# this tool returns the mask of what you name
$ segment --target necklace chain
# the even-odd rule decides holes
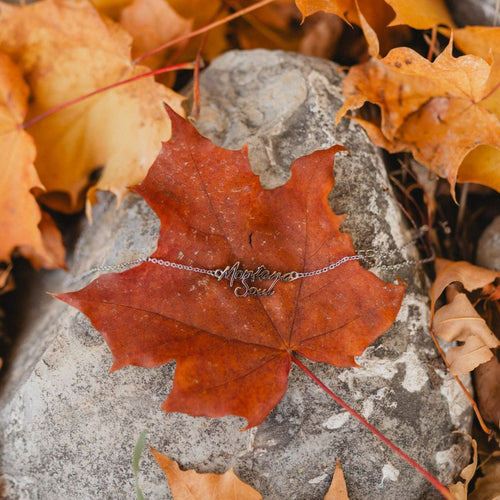
[[[409,265],[423,264],[434,260],[434,255],[420,260],[408,260],[395,264],[382,264],[381,259],[402,251],[415,244],[427,229],[424,225],[414,238],[401,247],[381,254],[372,249],[358,251],[356,255],[346,256],[322,268],[306,272],[291,271],[283,273],[269,270],[262,265],[255,270],[240,268],[240,262],[236,262],[232,266],[228,266],[224,269],[209,269],[187,265],[167,260],[151,257],[140,258],[113,266],[103,266],[94,268],[79,276],[79,280],[97,271],[119,271],[146,262],[179,270],[209,275],[220,281],[224,279],[228,280],[234,293],[238,297],[245,297],[250,295],[261,296],[269,296],[275,293],[274,287],[278,281],[288,282],[324,274],[350,261],[372,261],[375,266],[383,270],[396,269]],[[258,288],[254,285],[254,281],[265,281],[270,279],[273,283],[267,288]],[[240,285],[233,288],[235,281]]]

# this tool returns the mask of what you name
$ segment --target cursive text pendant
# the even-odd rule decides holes
[[[269,297],[275,293],[274,287],[278,281],[289,282],[297,278],[297,273],[293,271],[291,272],[283,273],[276,271],[271,271],[262,265],[254,270],[245,269],[240,267],[240,262],[236,262],[231,266],[226,266],[225,270],[218,269],[213,272],[218,281],[224,279],[228,280],[232,289],[236,281],[237,285],[233,290],[235,296],[241,298],[249,296],[262,296]],[[253,284],[257,281],[272,281],[269,287],[265,288],[258,287]]]

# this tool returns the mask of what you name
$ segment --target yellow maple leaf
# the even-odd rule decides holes
[[[95,191],[99,189],[112,191],[120,200],[130,185],[140,182],[160,150],[162,142],[170,138],[170,124],[163,106],[164,100],[180,112],[181,97],[148,77],[112,89],[60,110],[29,127],[29,131],[35,139],[38,153],[35,165],[42,181],[49,193],[43,197],[43,202],[60,211],[71,212],[82,209],[85,192],[98,172],[101,176],[88,193],[89,200],[95,202]],[[30,106],[28,119],[37,116],[54,107],[111,84],[144,74],[147,68],[130,64],[130,37],[120,26],[100,15],[87,0],[43,0],[23,7],[0,4],[0,48],[13,56],[20,64],[32,89],[33,102]]]

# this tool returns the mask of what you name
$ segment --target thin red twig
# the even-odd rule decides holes
[[[435,51],[436,47],[437,37],[437,25],[434,25],[431,32],[431,38],[428,51],[427,58],[430,61],[432,61],[433,55]]]
[[[190,33],[183,35],[160,46],[148,52],[137,57],[131,64],[136,64],[142,60],[167,48],[188,39],[193,38],[210,30],[227,23],[262,7],[275,1],[276,0],[261,0],[261,1],[215,22],[209,24]]]
[[[193,63],[189,62],[165,67],[161,68],[126,79],[103,87],[84,95],[78,97],[72,100],[63,103],[52,108],[24,123],[23,128],[25,129],[52,114],[60,110],[80,102],[84,100],[106,91],[132,82],[147,77],[182,69],[193,69]]]
[[[352,415],[396,453],[425,477],[442,495],[446,500],[456,500],[449,490],[431,474],[394,444],[351,407],[330,390],[327,386],[306,367],[299,359],[292,355],[292,361],[303,371],[321,388],[333,399],[341,406]]]

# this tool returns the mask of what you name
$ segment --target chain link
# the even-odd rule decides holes
[[[216,270],[213,270],[196,267],[191,266],[177,263],[161,259],[153,258],[150,257],[143,260],[149,262],[160,265],[166,267],[171,267],[177,269],[194,272],[211,275],[215,277]]]
[[[291,281],[308,277],[315,276],[328,272],[338,267],[346,262],[356,260],[363,260],[366,258],[362,255],[355,255],[349,256],[344,257],[337,261],[323,268],[317,270],[306,272],[300,272],[292,271],[292,277]]]

